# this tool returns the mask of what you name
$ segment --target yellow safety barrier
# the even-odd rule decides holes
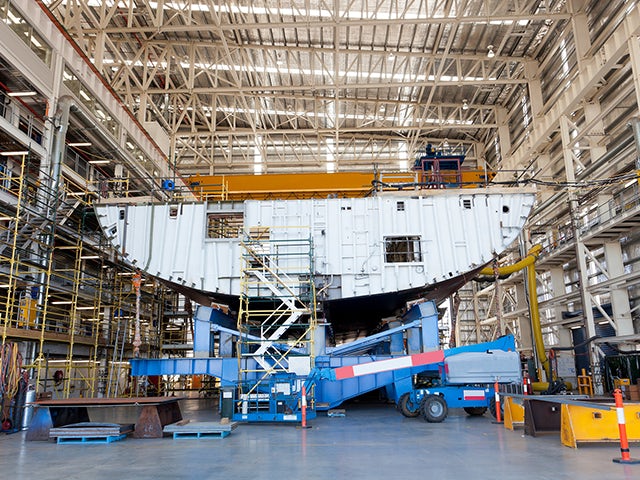
[[[519,403],[510,396],[506,396],[504,399],[504,427],[510,430],[514,430],[516,426],[517,427],[524,427],[524,407],[521,401]]]
[[[611,441],[620,442],[620,437],[618,423],[615,409],[605,410],[583,406],[563,404],[561,411],[561,440],[564,445],[575,448],[582,442],[607,442]],[[640,442],[640,404],[625,404],[624,410],[628,440],[632,442]]]

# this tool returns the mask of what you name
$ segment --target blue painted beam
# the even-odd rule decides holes
[[[465,352],[484,352],[488,350],[492,350],[515,351],[515,339],[513,335],[505,335],[494,341],[452,348],[444,350],[445,357],[447,357]]]
[[[372,346],[387,340],[391,335],[408,329],[417,327],[421,325],[421,320],[417,320],[410,323],[375,334],[349,343],[332,348],[327,348],[327,353],[335,356],[352,354],[369,348]]]
[[[179,358],[175,359],[134,359],[130,360],[132,376],[155,375],[187,375],[202,374],[214,376],[220,379],[223,386],[234,385],[238,382],[238,360],[235,358]]]

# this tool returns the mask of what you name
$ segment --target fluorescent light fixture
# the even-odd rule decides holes
[[[4,221],[11,220],[15,217],[5,216],[0,216],[0,221]]]
[[[69,143],[68,146],[73,147],[85,147],[90,146],[93,144],[90,142],[71,142],[73,143]]]
[[[68,301],[64,300],[66,301],[55,301],[49,302],[53,305],[63,305],[72,304],[72,301]]]
[[[92,310],[96,308],[92,306],[83,306],[81,307],[76,307],[76,310]]]
[[[104,159],[106,160],[91,160],[87,163],[94,165],[108,164],[112,161]]]
[[[101,257],[97,255],[87,255],[85,256],[81,256],[80,258],[85,260],[90,259],[98,259]]]
[[[9,23],[13,23],[15,24],[22,23],[22,19],[21,18],[17,17],[9,10],[7,13],[9,21]]]
[[[12,97],[19,97],[34,96],[38,93],[35,91],[20,91],[18,92],[13,92],[7,93],[7,96]]]
[[[81,89],[79,92],[80,96],[84,98],[86,101],[90,101],[91,99],[88,94]]]
[[[0,155],[3,156],[23,156],[28,154],[30,152],[26,151],[3,151],[5,152],[0,152]]]

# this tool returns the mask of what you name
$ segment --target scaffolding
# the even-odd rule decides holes
[[[120,260],[117,254],[105,240],[93,215],[92,201],[99,196],[90,184],[80,185],[68,179],[55,181],[41,172],[40,165],[27,154],[23,156],[20,163],[0,169],[0,303],[0,327],[2,346],[9,343],[17,345],[24,360],[23,368],[29,375],[31,387],[38,394],[56,398],[114,396],[135,392],[129,384],[128,361],[135,332],[130,319],[136,307],[131,282],[132,268]],[[159,334],[162,311],[158,302],[159,287],[156,282],[147,280],[141,290],[140,350],[147,355],[154,355],[160,348]]]
[[[242,267],[241,280],[242,290],[238,320],[239,339],[237,347],[237,354],[239,365],[239,399],[244,402],[243,408],[250,413],[268,408],[269,383],[272,376],[279,373],[298,374],[307,374],[314,363],[314,333],[317,322],[312,243],[310,234],[303,238],[293,238],[285,232],[302,232],[304,228],[281,228],[257,227],[248,231],[242,243]]]

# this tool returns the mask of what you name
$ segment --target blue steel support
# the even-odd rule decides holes
[[[439,349],[438,314],[437,308],[433,302],[424,302],[414,305],[402,318],[402,324],[387,330],[347,344],[332,348],[327,348],[326,352],[332,356],[349,355],[364,351],[377,344],[391,339],[391,354],[403,355],[402,332],[408,331],[409,345],[409,354],[431,351]]]
[[[131,359],[131,376],[156,375],[183,375],[204,374],[214,376],[220,379],[223,386],[232,386],[237,384],[238,376],[238,360],[234,358],[180,358],[176,359]]]
[[[218,326],[229,329],[236,328],[236,321],[220,310],[211,307],[201,306],[197,307],[194,317],[194,356],[199,357],[209,357],[213,351],[211,343],[211,328]],[[221,351],[223,346],[221,345]]]
[[[513,335],[505,335],[493,341],[477,344],[462,346],[444,350],[445,357],[447,357],[465,352],[484,352],[488,350],[492,350],[515,351],[515,339]]]
[[[359,351],[364,351],[380,342],[386,341],[390,336],[421,325],[421,320],[415,320],[413,322],[399,326],[395,328],[366,337],[365,338],[332,348],[327,348],[327,353],[333,356],[338,356],[351,355]]]
[[[413,307],[403,318],[405,324],[391,330],[331,350],[331,355],[318,355],[315,360],[316,367],[306,380],[307,385],[316,384],[316,402],[319,410],[331,408],[339,405],[346,400],[385,386],[390,397],[397,401],[401,394],[413,390],[413,374],[430,371],[440,375],[444,364],[438,363],[389,371],[336,381],[334,370],[340,367],[365,363],[397,357],[388,355],[347,355],[360,351],[364,351],[377,343],[384,341],[391,335],[407,330],[412,333],[409,349],[410,353],[426,352],[438,349],[437,309],[433,302],[424,302]],[[151,375],[183,375],[204,374],[214,376],[220,379],[223,386],[236,386],[238,381],[238,362],[236,358],[216,358],[146,359],[131,359],[132,376]],[[199,307],[195,318],[196,338],[194,342],[196,354],[209,354],[210,331],[215,330],[224,333],[227,340],[238,333],[229,326],[230,318],[215,309]],[[483,352],[487,350],[515,351],[515,341],[513,336],[505,336],[495,341],[476,345],[471,345],[444,350],[445,357],[465,352]],[[418,340],[414,337],[419,330]]]
[[[405,322],[417,322],[418,329],[409,332],[408,339],[409,354],[429,351],[439,349],[438,313],[437,308],[434,302],[424,302],[416,305],[407,312],[404,317]]]
[[[196,316],[194,319],[194,356],[199,357],[208,357],[211,355],[210,346],[211,337],[210,330],[210,323],[208,320],[204,320]]]

